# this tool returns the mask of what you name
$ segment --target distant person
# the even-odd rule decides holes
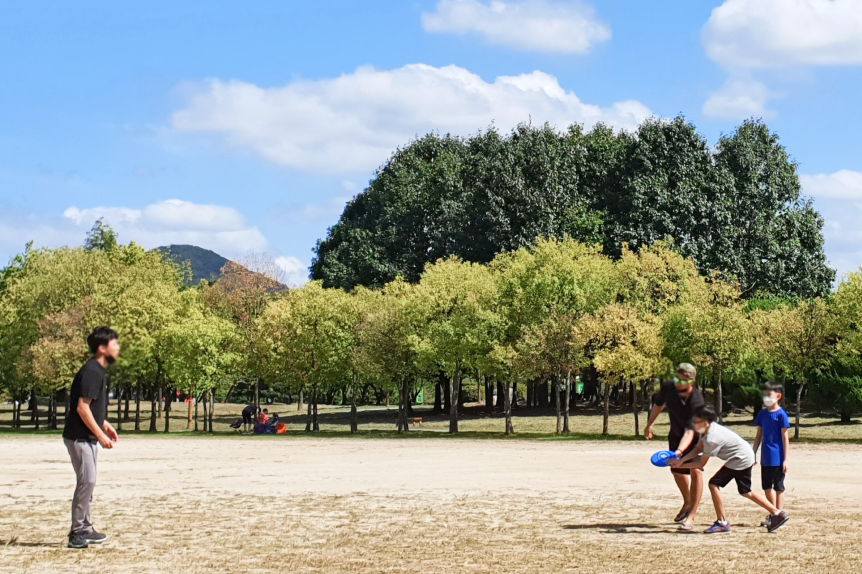
[[[96,531],[91,521],[90,508],[97,475],[97,457],[99,444],[106,449],[111,449],[118,441],[117,433],[107,420],[108,404],[106,377],[106,367],[117,360],[120,350],[117,333],[108,327],[98,327],[87,337],[87,343],[93,356],[79,371],[74,378],[71,389],[70,408],[67,413],[63,434],[63,439],[70,456],[76,476],[76,486],[72,503],[72,524],[68,539],[68,547],[78,549],[88,548],[88,544],[98,544],[107,539],[106,535]]]
[[[260,423],[265,425],[269,422],[270,418],[268,413],[268,409],[264,408],[260,416]]]
[[[694,415],[695,429],[701,437],[698,446],[682,459],[670,461],[670,465],[675,468],[703,469],[710,457],[716,457],[726,463],[708,482],[715,508],[717,520],[705,533],[711,534],[731,532],[731,526],[727,519],[721,489],[732,481],[736,482],[739,494],[766,509],[770,514],[765,525],[770,533],[784,526],[789,518],[786,512],[779,509],[762,495],[751,491],[751,475],[755,460],[754,450],[747,441],[731,430],[715,422],[716,416],[715,412],[710,406],[703,406]]]
[[[696,387],[696,369],[692,364],[682,363],[677,368],[674,379],[663,382],[658,392],[653,398],[654,407],[645,431],[646,438],[651,441],[654,437],[654,424],[662,411],[667,411],[670,421],[670,429],[668,438],[669,448],[680,458],[691,452],[696,446],[700,438],[694,429],[693,414],[701,407],[705,405],[704,397]],[[683,506],[674,519],[680,526],[681,530],[688,531],[692,530],[703,491],[703,477],[701,469],[671,468],[672,475],[683,498]]]
[[[254,416],[257,410],[254,404],[249,404],[242,410],[243,430],[244,432],[248,432],[253,429],[254,423]]]
[[[765,408],[758,413],[755,423],[758,428],[753,448],[756,454],[762,443],[762,450],[760,458],[762,488],[767,499],[780,510],[784,510],[785,498],[785,477],[787,470],[787,459],[789,447],[789,436],[790,420],[788,414],[780,405],[784,392],[783,385],[772,382],[767,382],[764,388],[763,403]],[[762,526],[767,526],[767,522],[763,522]]]

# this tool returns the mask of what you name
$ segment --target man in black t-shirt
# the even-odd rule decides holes
[[[99,327],[88,336],[87,342],[93,356],[79,371],[74,378],[70,393],[70,408],[66,416],[63,434],[64,442],[69,453],[76,476],[76,485],[72,506],[72,524],[69,535],[68,548],[87,548],[90,543],[101,543],[108,537],[94,530],[90,517],[90,506],[96,481],[96,464],[99,443],[105,449],[111,449],[118,440],[117,433],[107,420],[108,407],[106,377],[106,368],[118,358],[120,349],[116,332],[107,327]]]
[[[651,441],[654,436],[654,424],[661,412],[666,411],[670,418],[669,447],[679,457],[684,456],[697,446],[700,436],[694,431],[693,414],[706,403],[695,383],[696,369],[692,364],[682,363],[677,367],[676,376],[673,380],[662,382],[660,389],[653,397],[654,407],[645,431],[646,438]],[[683,507],[674,519],[680,526],[680,530],[691,530],[703,492],[703,475],[701,470],[693,470],[672,468],[671,471],[683,498]]]

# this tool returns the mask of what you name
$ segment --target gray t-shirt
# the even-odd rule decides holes
[[[740,436],[731,430],[713,421],[709,426],[708,432],[702,437],[704,442],[704,455],[718,458],[726,462],[725,466],[732,470],[745,470],[754,466],[755,462],[755,454],[750,444]]]

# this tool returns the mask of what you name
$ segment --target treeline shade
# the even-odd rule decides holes
[[[702,272],[663,241],[633,251],[624,243],[617,258],[606,257],[601,248],[571,239],[535,239],[530,246],[500,254],[485,265],[448,257],[426,265],[415,283],[395,278],[380,289],[326,289],[319,280],[289,291],[266,275],[234,263],[226,265],[218,282],[186,287],[181,269],[157,252],[147,252],[134,244],[100,249],[29,249],[0,273],[0,379],[4,396],[21,399],[34,390],[47,396],[69,387],[74,373],[86,359],[85,335],[96,325],[107,324],[120,332],[122,359],[109,370],[112,388],[153,402],[150,430],[155,430],[158,398],[177,391],[203,399],[212,414],[213,391],[224,398],[239,381],[265,381],[270,388],[308,398],[307,431],[318,431],[317,403],[324,397],[340,396],[351,408],[351,430],[357,432],[357,390],[372,385],[398,398],[398,431],[408,432],[411,405],[419,388],[435,388],[449,409],[450,432],[457,432],[464,381],[497,388],[506,414],[500,431],[513,433],[512,407],[525,386],[530,396],[553,397],[559,433],[569,432],[569,402],[576,377],[589,382],[587,393],[605,409],[605,433],[611,395],[623,392],[631,395],[636,433],[655,378],[671,375],[674,363],[686,361],[699,366],[699,380],[719,407],[759,407],[759,384],[770,378],[786,382],[798,423],[803,402],[850,417],[862,407],[862,272],[850,275],[830,297],[798,300],[777,298],[743,299],[739,285]]]
[[[600,124],[587,134],[577,124],[564,132],[521,124],[506,136],[493,129],[465,138],[430,134],[399,149],[377,173],[368,188],[349,202],[340,218],[317,247],[311,275],[328,287],[381,287],[399,276],[415,284],[428,263],[454,256],[469,262],[488,263],[499,253],[528,246],[538,237],[571,237],[589,245],[600,244],[611,258],[619,258],[626,243],[634,250],[673,237],[676,251],[694,260],[702,274],[718,273],[737,284],[745,299],[760,294],[807,298],[826,295],[834,282],[835,272],[827,266],[823,249],[822,218],[802,195],[796,167],[774,133],[759,121],[747,121],[711,149],[692,124],[679,117],[673,120],[647,119],[634,133],[616,132]]]

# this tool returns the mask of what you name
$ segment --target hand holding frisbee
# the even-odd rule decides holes
[[[657,452],[652,456],[650,460],[653,465],[659,467],[668,467],[670,460],[676,460],[679,458],[674,451],[666,450]]]

